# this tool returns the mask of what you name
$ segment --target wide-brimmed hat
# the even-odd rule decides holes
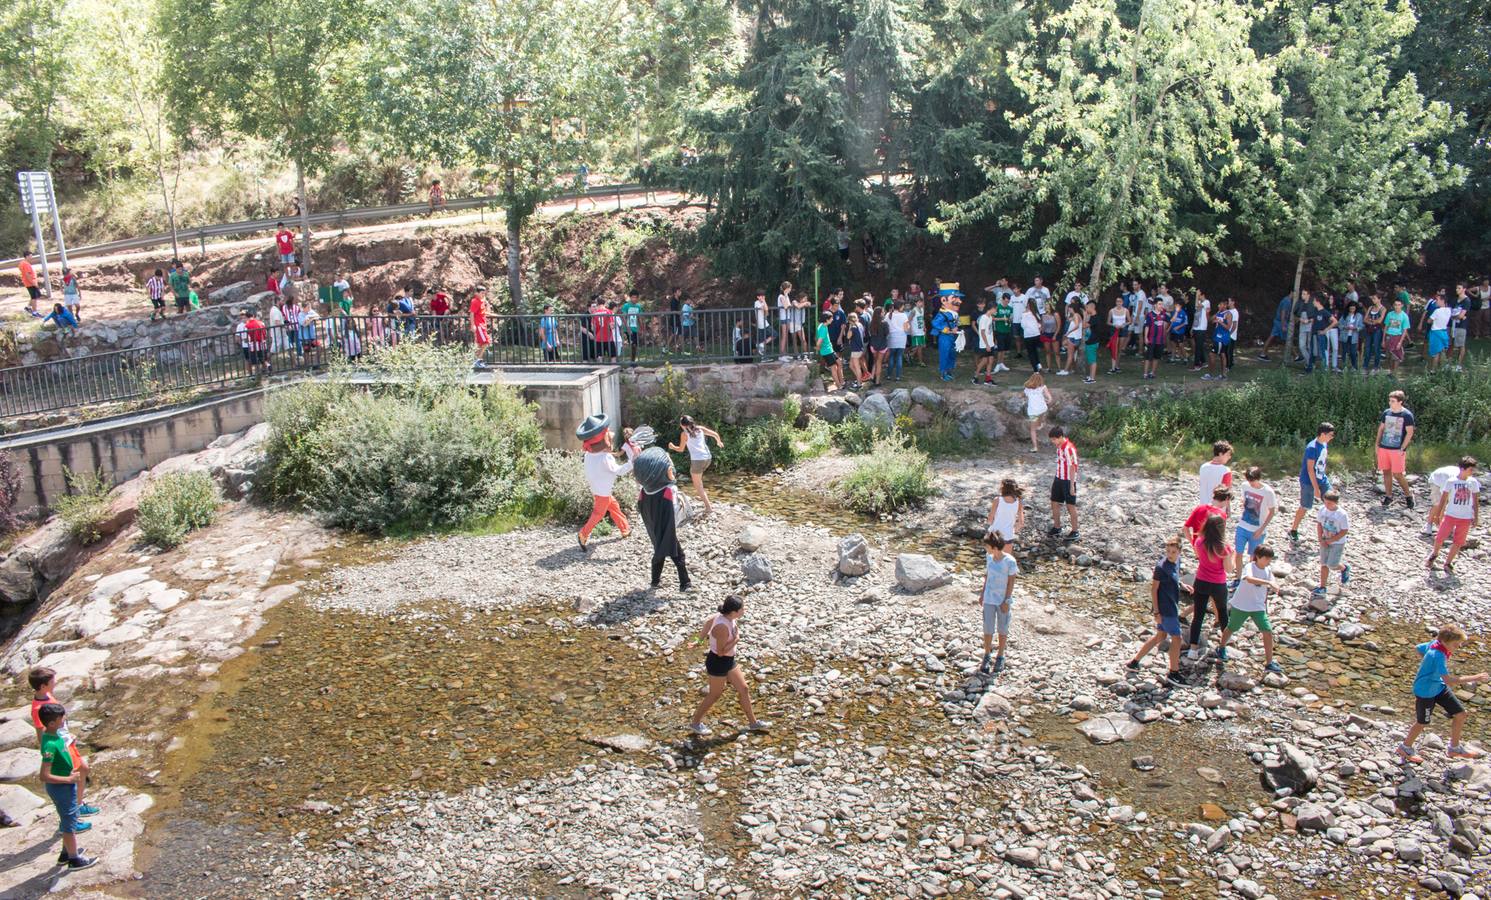
[[[598,413],[585,418],[575,430],[576,437],[582,441],[586,441],[599,435],[608,430],[610,426],[609,416],[604,413]]]

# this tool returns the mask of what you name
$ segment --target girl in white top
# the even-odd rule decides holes
[[[1023,489],[1014,478],[1004,478],[1001,483],[1000,492],[991,505],[989,517],[985,527],[987,531],[1000,534],[1007,543],[1013,543],[1016,533],[1024,527]]]
[[[790,282],[783,282],[780,287],[779,294],[776,301],[778,316],[779,349],[782,353],[781,360],[786,361],[790,358],[787,354],[791,352],[791,342],[790,328],[792,323],[793,303],[790,294],[792,286]]]
[[[703,717],[723,694],[727,684],[735,689],[739,702],[747,720],[747,730],[754,732],[765,731],[769,726],[767,722],[756,718],[743,674],[736,663],[735,650],[739,635],[738,622],[743,613],[743,598],[737,595],[728,595],[719,607],[719,612],[704,623],[698,635],[698,641],[708,641],[709,649],[705,659],[708,689],[690,721],[689,730],[696,735],[708,735],[711,730],[701,722]]]
[[[1128,311],[1121,298],[1115,298],[1113,306],[1109,311],[1108,318],[1110,329],[1109,349],[1111,362],[1111,366],[1108,374],[1119,374],[1119,356],[1128,319]]]
[[[1052,400],[1049,389],[1045,385],[1041,372],[1034,372],[1024,384],[1024,390],[1031,443],[1030,453],[1040,452],[1037,436],[1037,432]]]
[[[1079,369],[1079,356],[1083,351],[1084,318],[1082,305],[1068,305],[1066,315],[1065,366],[1056,374],[1060,375]]]
[[[680,418],[681,435],[678,444],[668,444],[668,450],[675,452],[681,452],[687,449],[690,459],[690,472],[693,485],[704,506],[704,512],[707,516],[712,511],[712,507],[703,483],[703,474],[712,462],[712,455],[708,447],[707,439],[713,438],[717,447],[723,445],[720,435],[712,429],[696,424],[690,416],[685,415]]]

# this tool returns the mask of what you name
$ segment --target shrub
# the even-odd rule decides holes
[[[71,492],[57,500],[56,511],[66,525],[70,534],[83,545],[94,543],[102,536],[100,526],[109,515],[111,486],[96,472],[77,472],[65,469],[64,474]]]
[[[729,402],[722,392],[716,391],[697,392],[689,389],[684,373],[667,366],[658,390],[646,397],[635,398],[630,405],[628,423],[634,427],[646,424],[654,428],[662,445],[677,439],[679,418],[683,415],[690,415],[701,424],[719,428],[725,420],[729,410]]]
[[[724,446],[716,452],[716,460],[721,471],[741,471],[759,474],[790,466],[795,459],[795,430],[789,423],[778,417],[764,417],[723,431]]]
[[[856,414],[851,414],[849,417],[831,427],[831,441],[834,447],[849,455],[861,455],[870,452],[876,440],[885,434],[885,431],[864,421]]]
[[[0,534],[9,534],[19,529],[22,510],[16,509],[16,503],[20,493],[21,480],[19,471],[8,455],[0,454]]]
[[[535,488],[543,499],[550,515],[559,521],[577,524],[585,522],[592,510],[593,498],[584,472],[582,455],[554,449],[545,449],[538,455],[536,466]],[[614,496],[625,515],[630,516],[635,510],[635,489],[619,481]]]
[[[210,525],[215,517],[220,498],[216,485],[206,473],[198,471],[170,473],[159,478],[145,491],[138,504],[137,521],[142,537],[148,542],[164,548],[171,548],[179,545],[190,531]]]
[[[932,477],[927,454],[915,448],[905,435],[897,432],[876,439],[868,456],[857,464],[854,470],[838,482],[837,486],[847,506],[858,511],[875,514],[897,511],[923,503],[933,492]]]
[[[373,387],[365,392],[336,385],[300,384],[272,402],[265,478],[272,497],[318,512],[331,525],[378,533],[459,526],[487,518],[530,495],[542,442],[533,409],[513,390],[497,384],[479,392],[466,385],[470,357],[458,348],[438,348],[415,341],[381,351],[358,367],[374,375]]]

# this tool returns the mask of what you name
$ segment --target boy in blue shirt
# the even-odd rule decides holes
[[[1335,434],[1334,426],[1326,421],[1318,426],[1317,437],[1306,446],[1299,475],[1300,491],[1300,502],[1289,531],[1290,541],[1297,542],[1299,538],[1298,528],[1303,519],[1331,487],[1327,472],[1328,447]]]
[[[1178,537],[1172,536],[1166,540],[1164,558],[1155,566],[1151,586],[1152,603],[1156,632],[1126,664],[1130,672],[1139,670],[1142,659],[1152,650],[1168,639],[1168,668],[1167,681],[1173,685],[1183,685],[1184,681],[1180,673],[1181,633],[1178,612],[1180,592],[1190,593],[1193,589],[1179,581],[1179,561],[1181,554],[1181,545]]]
[[[992,668],[995,673],[1002,671],[1008,631],[1011,619],[1010,603],[1015,582],[1019,569],[1014,557],[1005,551],[1006,541],[1000,533],[992,531],[986,533],[983,540],[986,548],[986,574],[981,597],[983,620],[983,637],[984,651],[979,671],[986,674],[990,671],[990,658],[994,651],[993,638],[997,631],[998,645]]]
[[[1451,689],[1451,685],[1483,683],[1491,679],[1491,675],[1485,672],[1470,676],[1455,676],[1448,674],[1447,661],[1466,639],[1466,632],[1457,625],[1448,625],[1439,630],[1436,641],[1419,644],[1416,649],[1423,657],[1413,684],[1416,705],[1415,719],[1404,740],[1397,748],[1397,755],[1406,762],[1416,764],[1424,760],[1414,752],[1413,744],[1430,721],[1433,709],[1437,704],[1451,720],[1451,740],[1445,755],[1452,758],[1475,759],[1483,755],[1480,751],[1465,747],[1460,743],[1467,713]]]

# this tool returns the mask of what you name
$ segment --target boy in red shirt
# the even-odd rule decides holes
[[[295,243],[294,234],[287,228],[283,222],[278,222],[275,237],[276,245],[281,264],[292,264],[295,260]]]
[[[41,707],[49,703],[58,703],[53,694],[56,684],[56,672],[50,668],[40,667],[31,670],[28,675],[28,681],[34,692],[31,708],[31,718],[39,740],[46,729],[40,717]],[[76,788],[79,817],[87,817],[96,814],[101,810],[84,802],[84,793],[91,767],[77,748],[76,741],[64,724],[58,731],[68,747],[74,769],[82,772],[82,777],[77,783]]]
[[[1219,485],[1212,490],[1212,502],[1200,504],[1193,508],[1183,525],[1180,536],[1188,545],[1192,545],[1201,534],[1201,530],[1209,516],[1216,515],[1225,520],[1229,517],[1232,494],[1230,488],[1224,485]]]
[[[1050,496],[1052,523],[1047,533],[1054,536],[1061,532],[1061,514],[1064,506],[1069,518],[1071,530],[1066,537],[1066,541],[1076,541],[1079,537],[1076,489],[1079,460],[1076,445],[1066,436],[1063,426],[1053,426],[1047,434],[1057,453],[1056,473],[1053,479]]]
[[[470,326],[476,351],[475,367],[479,369],[487,368],[484,357],[487,348],[491,342],[490,334],[488,330],[484,298],[481,291],[477,290],[472,294],[469,307]]]

